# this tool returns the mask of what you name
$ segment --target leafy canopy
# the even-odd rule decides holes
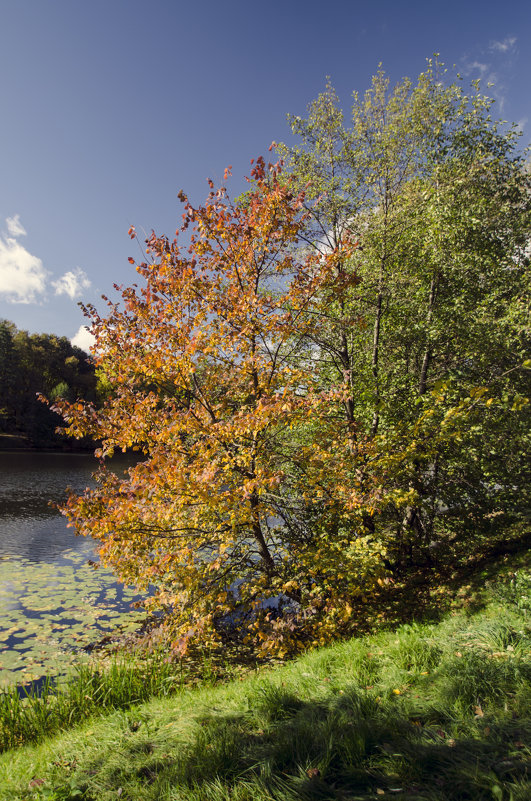
[[[414,85],[405,79],[392,89],[381,69],[363,98],[356,95],[348,126],[331,85],[310,105],[307,118],[291,118],[298,146],[278,146],[288,169],[257,159],[246,194],[236,201],[212,184],[205,204],[195,209],[182,192],[183,223],[174,240],[153,234],[147,241],[148,259],[136,267],[143,283],[122,290],[122,304],[109,303],[106,317],[89,306],[96,342],[93,358],[108,395],[101,410],[89,403],[57,401],[70,435],[99,438],[102,463],[95,489],[70,499],[64,512],[79,531],[101,541],[101,557],[124,581],[156,589],[148,604],[167,612],[163,623],[180,653],[195,642],[217,645],[236,632],[263,653],[284,654],[352,630],[363,607],[387,583],[401,581],[412,569],[469,558],[492,538],[524,524],[529,506],[529,344],[528,305],[531,198],[529,175],[514,132],[498,125],[490,118],[490,102],[475,84],[468,95],[459,84],[446,85],[432,63]],[[116,448],[139,451],[139,462],[121,479],[104,468]]]

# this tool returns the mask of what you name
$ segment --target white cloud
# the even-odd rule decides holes
[[[38,300],[38,296],[44,294],[47,273],[41,260],[32,254],[17,241],[15,237],[27,234],[20,222],[19,215],[5,219],[9,233],[0,236],[0,294],[5,300],[15,303],[30,303]]]
[[[14,217],[10,217],[6,218],[6,222],[9,234],[13,237],[16,238],[20,236],[25,236],[27,232],[26,231],[20,222],[20,215],[15,213]]]
[[[26,231],[20,220],[20,215],[16,214],[6,219],[7,232],[0,233],[0,298],[13,303],[32,303],[37,302],[44,297],[49,273],[44,267],[41,259],[33,255],[18,241],[19,237],[26,235]],[[67,295],[71,300],[75,300],[84,290],[90,287],[91,283],[84,271],[78,268],[67,272],[57,280],[52,282],[56,295]]]
[[[58,281],[51,282],[55,289],[55,295],[66,294],[72,301],[81,294],[83,290],[90,287],[91,283],[84,271],[78,267],[75,271],[67,271]]]
[[[489,49],[492,51],[495,51],[503,53],[509,52],[514,50],[517,41],[516,37],[507,36],[504,40],[498,41],[493,41],[490,45]]]
[[[468,71],[469,74],[473,72],[479,72],[479,78],[482,80],[489,69],[489,65],[485,63],[480,62],[476,60],[472,62],[467,65]]]
[[[91,346],[95,343],[95,338],[90,332],[86,326],[82,325],[78,330],[74,337],[71,338],[71,344],[80,348],[88,354]]]

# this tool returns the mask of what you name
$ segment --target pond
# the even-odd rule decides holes
[[[90,454],[19,452],[0,452],[0,687],[12,684],[23,684],[37,679],[43,675],[64,672],[70,664],[87,653],[84,649],[102,638],[106,632],[119,628],[125,633],[138,627],[145,614],[131,606],[140,597],[115,580],[111,572],[102,568],[95,570],[88,562],[95,557],[94,541],[78,538],[62,516],[50,503],[64,500],[67,485],[80,492],[92,483],[91,474],[98,464]],[[120,471],[128,467],[126,457],[113,461],[113,469]]]

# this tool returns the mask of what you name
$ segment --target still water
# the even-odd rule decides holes
[[[0,558],[22,558],[34,563],[59,561],[66,550],[90,550],[92,546],[69,530],[64,519],[50,503],[59,503],[65,499],[68,485],[78,492],[93,484],[91,475],[97,464],[92,455],[82,454],[14,452],[0,454]]]
[[[87,562],[95,556],[93,541],[78,537],[51,503],[64,501],[67,486],[80,493],[93,482],[91,476],[97,464],[92,455],[83,454],[20,452],[0,452],[0,686],[31,681],[46,673],[63,672],[68,664],[84,655],[87,647],[100,639],[107,631],[118,628],[125,632],[134,630],[144,615],[130,606],[139,597],[118,582],[108,570],[95,570]],[[125,459],[113,461],[113,468],[119,472],[125,469],[128,463]]]

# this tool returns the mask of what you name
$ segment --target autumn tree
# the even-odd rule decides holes
[[[341,415],[346,381],[323,385],[308,330],[318,325],[326,286],[336,273],[338,252],[301,254],[300,232],[305,221],[303,191],[296,191],[280,176],[281,168],[258,159],[252,171],[248,192],[237,202],[231,202],[224,188],[212,189],[205,204],[195,209],[183,193],[183,227],[174,240],[153,234],[146,242],[148,259],[136,267],[143,284],[122,290],[122,304],[109,303],[106,317],[90,307],[96,367],[111,389],[101,410],[88,403],[57,402],[71,436],[92,436],[102,441],[97,487],[69,500],[65,512],[79,533],[99,539],[101,560],[114,568],[123,581],[145,588],[156,585],[148,606],[166,611],[165,624],[177,649],[183,652],[190,642],[219,643],[236,614],[240,631],[265,652],[285,653],[309,642],[323,642],[350,620],[351,601],[376,583],[383,570],[380,554],[361,537],[356,523],[362,507],[375,501],[370,492],[362,488],[355,472],[360,458],[370,456],[363,439]],[[115,449],[139,451],[139,462],[119,478],[104,466]],[[277,598],[277,609],[267,608],[268,599]],[[341,258],[353,244],[344,241]]]

